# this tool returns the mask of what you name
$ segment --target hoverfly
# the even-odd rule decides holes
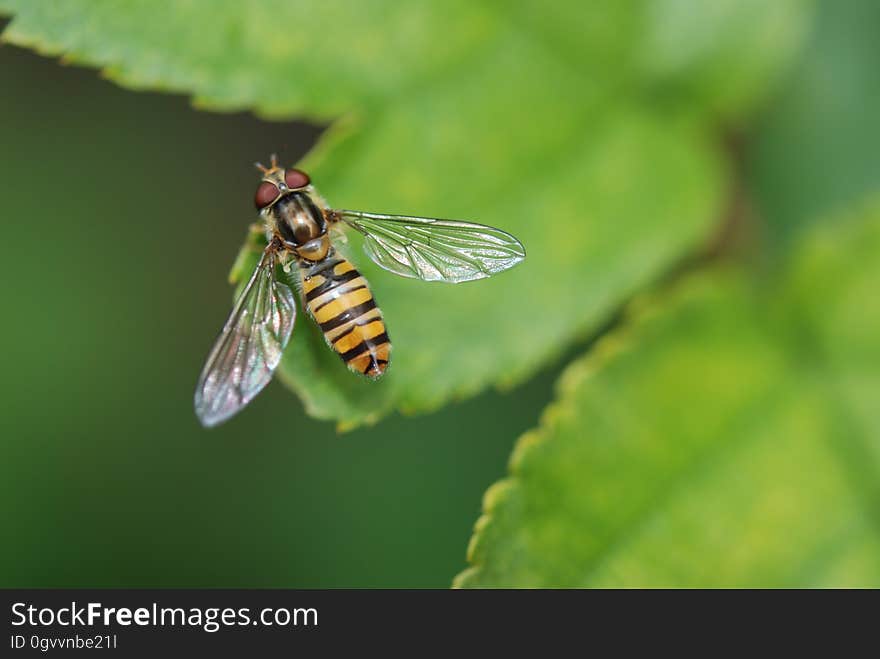
[[[350,261],[339,254],[329,230],[346,227],[363,234],[366,254],[383,269],[405,277],[454,283],[484,278],[512,267],[525,258],[524,246],[514,237],[499,229],[467,222],[331,209],[317,192],[306,173],[294,168],[281,168],[273,154],[269,168],[256,163],[263,175],[255,193],[255,205],[268,243],[254,271],[241,292],[203,367],[195,393],[195,411],[202,424],[209,427],[223,422],[247,405],[269,382],[287,344],[294,325],[296,307],[291,285],[298,290],[302,304],[323,332],[326,342],[352,371],[374,379],[380,377],[389,366],[391,345],[383,318],[367,282]]]

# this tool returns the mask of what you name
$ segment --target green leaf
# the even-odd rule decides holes
[[[132,0],[122,3],[63,0],[48,3],[25,0],[3,0],[0,9],[15,16],[4,34],[5,41],[33,48],[44,54],[64,55],[65,61],[100,66],[109,78],[131,88],[167,90],[192,94],[198,106],[227,110],[253,108],[266,116],[332,118],[430,79],[467,58],[498,29],[490,12],[467,0],[421,3],[416,11],[394,0],[381,0],[365,3],[330,0],[319,2],[265,2],[238,0]],[[445,30],[439,39],[437,30],[453,16],[459,29]]]
[[[463,114],[454,114],[453,99],[427,98],[394,109],[375,133],[383,148],[361,148],[357,155],[311,163],[321,179],[340,180],[348,195],[333,203],[343,207],[413,213],[472,219],[510,231],[525,244],[528,255],[524,264],[489,280],[451,286],[401,279],[380,271],[352,244],[351,256],[366,275],[385,314],[394,347],[393,367],[377,385],[352,377],[324,347],[316,328],[300,329],[285,357],[282,376],[298,390],[314,415],[350,422],[366,421],[395,407],[410,411],[436,408],[449,398],[470,395],[495,382],[510,384],[523,379],[602,319],[625,296],[650,282],[701,238],[716,215],[721,183],[718,162],[702,148],[700,135],[689,125],[670,127],[643,113],[616,111],[595,119],[593,135],[575,111],[557,117],[557,133],[576,143],[563,159],[558,145],[515,128],[525,117],[503,109],[517,104],[513,88],[506,98],[497,93],[479,102],[468,94],[455,103]],[[428,152],[411,153],[408,146],[417,135],[425,115],[434,112],[439,120],[435,129],[464,137],[469,132],[465,124],[481,113],[480,125],[510,121],[502,130],[518,143],[503,150],[510,159],[498,160],[497,133],[481,131],[472,135],[471,161],[462,164],[459,157],[466,146],[453,139],[438,140]],[[397,197],[406,199],[387,209],[387,188],[372,181],[369,172],[388,172]],[[528,185],[505,189],[505,182],[526,176]],[[557,86],[553,83],[534,91],[548,98]],[[389,173],[409,159],[406,168],[394,179]]]
[[[635,312],[628,328],[605,339],[594,352],[572,364],[560,381],[557,401],[547,410],[540,427],[521,438],[511,460],[510,477],[490,488],[468,554],[473,566],[456,579],[457,586],[880,586],[880,343],[880,203],[814,235],[800,248],[783,283],[756,287],[735,271],[703,275],[682,282],[675,291]]]
[[[392,410],[426,411],[494,385],[507,386],[523,380],[597,326],[628,296],[649,284],[705,238],[724,205],[726,170],[710,135],[718,118],[737,117],[765,94],[773,73],[789,60],[808,14],[800,2],[725,4],[713,10],[696,1],[685,10],[671,2],[560,3],[549,13],[543,3],[457,2],[386,3],[201,1],[110,4],[70,0],[53,3],[0,0],[0,7],[16,13],[3,38],[104,68],[108,76],[129,86],[193,93],[198,106],[223,109],[250,108],[268,117],[339,117],[304,164],[332,206],[370,211],[466,219],[497,226],[521,238],[529,254],[524,264],[491,280],[450,286],[401,280],[370,264],[352,238],[351,258],[366,275],[385,314],[394,347],[393,365],[378,384],[357,379],[326,347],[317,330],[302,313],[278,376],[301,395],[310,413],[348,427],[375,420]],[[711,38],[698,40],[694,21],[711,24]],[[784,27],[773,40],[752,25]],[[744,60],[733,55],[735,44],[748,44],[750,53]]]
[[[778,100],[758,125],[754,142],[749,154],[750,181],[767,222],[771,238],[782,246],[796,237],[799,230],[818,219],[833,219],[839,216],[835,211],[869,195],[880,193],[880,133],[877,129],[877,119],[880,115],[880,77],[877,72],[880,61],[880,4],[872,0],[852,0],[845,2],[826,0],[820,4],[815,30],[795,71],[780,91]]]
[[[767,3],[763,0],[714,0],[710,2],[690,2],[679,0],[659,0],[650,4],[648,24],[640,57],[650,92],[659,97],[671,97],[677,104],[694,106],[734,123],[764,99],[766,90],[772,89],[802,42],[810,24],[804,1],[786,0]]]

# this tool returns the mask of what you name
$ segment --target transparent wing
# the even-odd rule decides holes
[[[525,258],[525,248],[515,237],[501,230],[483,225],[461,221],[377,214],[346,210],[339,210],[334,213],[365,236],[364,249],[373,261],[383,268],[399,275],[430,281],[459,282],[485,278],[514,266]]]
[[[207,359],[197,385],[194,401],[196,414],[204,426],[214,426],[231,417],[251,401],[269,382],[292,332],[296,311],[293,293],[289,287],[275,279],[275,247],[271,244],[264,252],[255,270],[236,302],[233,309]]]

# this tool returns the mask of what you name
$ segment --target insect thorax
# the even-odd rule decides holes
[[[324,215],[308,194],[301,192],[294,192],[278,200],[270,210],[273,228],[286,247],[304,259],[316,261],[325,257],[329,247],[329,239],[327,235],[327,224]]]

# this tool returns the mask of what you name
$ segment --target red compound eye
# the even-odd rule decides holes
[[[258,187],[255,196],[255,205],[258,210],[268,206],[271,202],[275,200],[279,193],[278,188],[270,182],[264,181]]]
[[[297,189],[305,187],[310,184],[310,179],[308,175],[301,171],[296,169],[288,169],[285,173],[285,182],[288,187],[292,189]]]

